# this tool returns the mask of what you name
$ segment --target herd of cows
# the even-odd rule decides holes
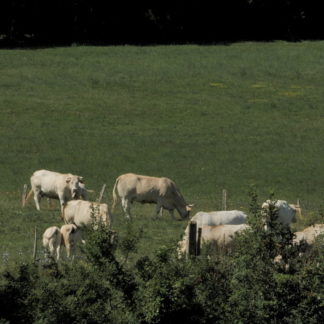
[[[93,225],[93,219],[100,220],[107,226],[111,226],[113,221],[113,214],[107,204],[88,201],[88,192],[81,176],[66,174],[44,170],[39,170],[34,172],[30,179],[31,189],[26,198],[24,204],[33,194],[37,210],[40,210],[40,202],[43,197],[58,199],[60,203],[62,218],[65,224],[60,228],[53,226],[46,229],[43,235],[43,246],[59,261],[61,246],[65,246],[68,257],[74,258],[77,242],[83,241],[81,227]],[[173,219],[175,209],[183,219],[189,220],[189,214],[193,206],[187,203],[174,182],[166,177],[159,178],[128,173],[120,176],[116,179],[113,190],[113,210],[120,199],[126,218],[132,219],[130,208],[133,202],[148,203],[156,204],[153,217],[161,216],[163,210],[168,210]],[[197,228],[201,228],[201,240],[216,243],[220,246],[225,246],[230,243],[235,233],[248,229],[247,216],[244,212],[237,210],[229,211],[198,212],[190,220],[184,234],[183,240],[179,242],[179,252],[188,253],[188,244],[189,223],[195,220]],[[301,213],[300,206],[289,204],[283,200],[272,202],[268,200],[262,206],[262,210],[265,216],[272,203],[278,211],[278,221],[285,225],[289,225],[296,220],[296,213]],[[294,242],[297,244],[303,240],[312,245],[317,236],[324,233],[324,224],[317,224],[307,228],[300,232],[296,232]]]

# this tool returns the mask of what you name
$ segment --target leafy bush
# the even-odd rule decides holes
[[[190,323],[259,323],[269,322],[292,323],[319,323],[324,316],[324,271],[323,240],[318,239],[316,244],[301,256],[305,246],[292,244],[293,235],[288,227],[283,226],[276,221],[279,212],[271,205],[268,217],[268,229],[264,229],[264,218],[259,207],[256,192],[251,190],[251,208],[248,220],[251,228],[239,234],[234,238],[232,247],[227,250],[216,249],[212,255],[207,255],[211,250],[206,249],[200,257],[179,258],[175,245],[164,246],[157,250],[154,256],[142,256],[135,262],[127,262],[130,254],[135,253],[143,231],[137,230],[130,223],[124,238],[118,238],[117,234],[99,222],[96,226],[96,230],[90,230],[87,234],[87,242],[83,247],[82,256],[73,262],[62,262],[58,264],[51,259],[45,262],[16,265],[13,269],[7,269],[1,273],[0,296],[1,309],[0,318],[1,322],[20,323],[171,323],[185,322]],[[278,255],[282,255],[282,264],[275,263],[274,258]]]

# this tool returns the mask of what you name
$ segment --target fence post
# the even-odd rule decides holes
[[[22,197],[22,206],[24,207],[26,202],[27,188],[28,187],[27,184],[24,184],[23,188]]]
[[[227,205],[227,201],[226,203],[227,197],[227,193],[226,189],[223,189],[222,194],[222,210],[226,211]]]
[[[188,250],[188,254],[191,255],[196,255],[197,244],[196,240],[197,230],[197,224],[195,221],[191,221],[189,225],[189,235]]]
[[[37,249],[37,229],[35,225],[34,243],[33,252],[33,263],[37,262],[36,261]]]
[[[197,243],[195,244],[197,244],[196,249],[196,255],[199,256],[201,252],[201,243],[202,229],[200,226],[198,229]]]
[[[104,184],[102,188],[99,196],[98,201],[100,203],[102,199],[106,186],[106,184]]]

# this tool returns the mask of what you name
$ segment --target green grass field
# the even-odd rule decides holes
[[[303,42],[297,43],[275,42],[271,43],[242,43],[220,46],[94,47],[77,47],[30,50],[0,50],[0,168],[1,172],[0,191],[0,255],[31,255],[34,229],[36,225],[40,235],[46,227],[60,223],[58,203],[49,209],[45,200],[42,212],[36,212],[33,201],[24,209],[21,208],[21,190],[34,171],[41,168],[61,172],[69,172],[84,176],[88,188],[95,190],[91,199],[96,199],[104,182],[108,186],[103,200],[111,204],[111,192],[116,177],[123,173],[131,172],[148,175],[169,177],[177,183],[188,203],[195,203],[194,211],[220,209],[222,188],[228,191],[228,209],[248,209],[248,189],[251,184],[256,184],[260,201],[267,198],[270,191],[275,191],[275,197],[293,203],[300,198],[305,224],[308,217],[316,218],[323,203],[324,167],[324,42]],[[145,228],[139,254],[152,253],[160,246],[178,240],[186,223],[172,221],[167,212],[159,221],[150,220],[154,206],[134,205],[134,226]],[[125,221],[119,207],[116,213],[116,229],[123,233]]]

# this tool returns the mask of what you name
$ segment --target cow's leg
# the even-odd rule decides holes
[[[73,261],[75,257],[76,252],[76,248],[74,243],[72,244],[71,244],[70,248],[71,252],[70,253],[71,261]]]
[[[65,245],[66,249],[66,253],[68,258],[70,258],[71,252],[71,248],[70,244],[66,242],[66,247]]]
[[[163,214],[163,207],[160,208],[159,217],[162,218]]]
[[[34,199],[36,207],[36,208],[39,212],[40,208],[41,194],[41,191],[37,189],[34,189]]]
[[[62,193],[58,193],[58,196],[60,204],[62,215],[64,215],[64,209],[66,202],[65,204],[64,194]]]
[[[162,203],[157,202],[155,210],[153,217],[153,218],[157,219],[160,215],[161,218],[162,214],[163,208],[161,204]]]
[[[173,219],[174,220],[176,220],[176,218],[174,214],[174,209],[170,209],[169,211],[170,215]]]
[[[50,255],[54,258],[56,257],[55,252],[56,254],[56,251],[53,243],[52,240],[49,242],[48,250],[49,248]]]
[[[130,207],[130,203],[128,199],[124,198],[122,198],[122,207],[125,213],[127,218],[130,219],[131,219]]]
[[[60,244],[59,244],[56,249],[56,258],[58,262],[60,258]]]

